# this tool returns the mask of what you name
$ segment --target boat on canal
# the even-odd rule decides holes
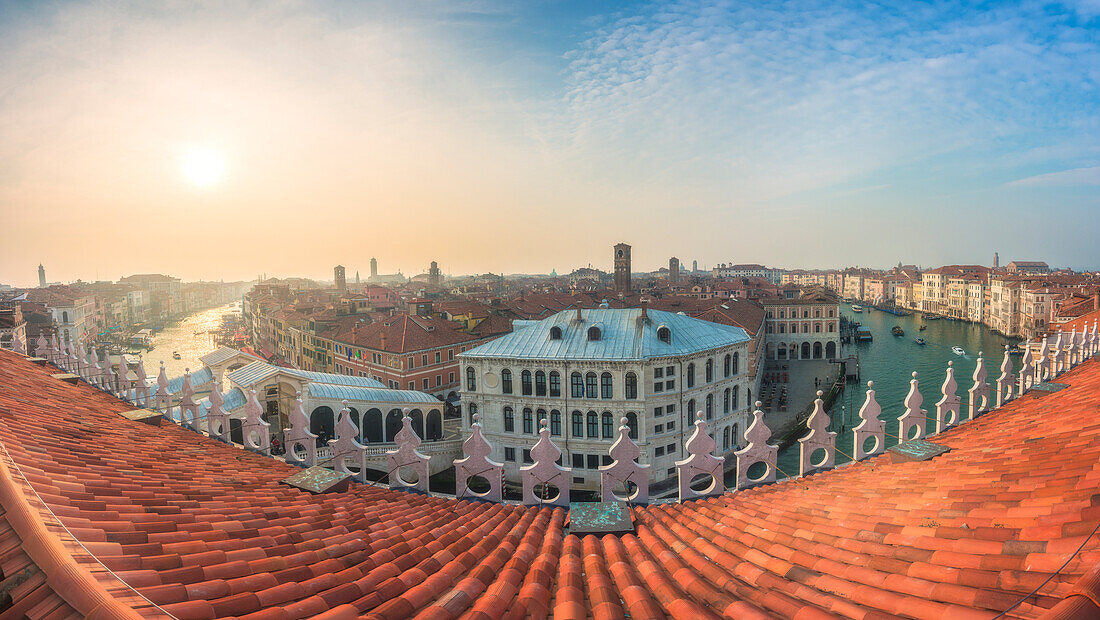
[[[182,359],[181,358],[180,352],[176,351],[172,354],[173,359],[178,360]]]
[[[899,326],[895,325],[891,330],[891,333],[896,337],[900,337],[904,336],[904,330]]]
[[[960,356],[965,355],[965,350],[960,347],[956,345],[951,348],[952,352]]]
[[[923,346],[927,343],[926,342],[924,338],[918,337],[913,341],[917,344]]]
[[[861,305],[855,304],[851,306],[851,310],[856,313],[861,313],[863,312],[863,308]]]

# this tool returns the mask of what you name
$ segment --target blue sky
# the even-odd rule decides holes
[[[1038,259],[1079,268],[1100,267],[1100,0],[1055,3],[610,2],[196,3],[0,3],[0,118],[0,210],[23,235],[0,251],[0,282],[26,283],[40,259],[50,263],[58,279],[112,277],[135,270],[164,270],[188,277],[247,277],[261,271],[322,277],[336,261],[364,271],[370,256],[379,256],[384,270],[423,271],[433,258],[449,273],[565,271],[588,263],[609,269],[612,243],[630,242],[639,269],[656,268],[674,254],[689,263],[758,262],[787,267],[887,266],[900,260],[928,265],[1018,259]],[[244,229],[263,239],[283,238],[276,251],[264,244],[229,260],[191,247],[126,237],[111,224],[136,218],[207,247],[225,247]],[[215,146],[228,160],[223,184],[199,192],[176,181],[173,150],[188,142]],[[135,248],[129,259],[98,251],[112,242]],[[48,246],[58,238],[74,240],[61,249]]]

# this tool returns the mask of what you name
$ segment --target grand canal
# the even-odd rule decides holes
[[[862,313],[853,313],[849,304],[841,304],[841,316],[861,323],[860,329],[872,332],[873,342],[847,344],[842,348],[843,356],[858,356],[862,375],[860,384],[849,383],[830,413],[831,421],[830,430],[837,432],[837,464],[847,462],[852,452],[853,435],[851,429],[859,424],[858,412],[866,397],[866,381],[874,381],[877,401],[882,408],[880,418],[886,421],[886,447],[897,444],[897,418],[905,411],[904,400],[909,390],[912,371],[918,372],[919,390],[924,399],[921,406],[933,417],[948,363],[953,362],[964,419],[967,411],[967,391],[971,386],[979,352],[984,353],[988,384],[992,385],[999,375],[1006,344],[1015,345],[1021,339],[1005,337],[982,325],[957,321],[921,319],[919,313],[902,318],[879,310],[866,310]],[[789,475],[798,475],[799,450],[797,443],[781,451],[778,466]],[[904,336],[893,336],[890,331],[895,325],[902,328]],[[960,346],[966,353],[960,356],[951,351],[953,346]],[[928,344],[918,345],[914,340],[923,337]],[[1013,358],[1014,370],[1019,364],[1019,356]],[[935,421],[929,421],[929,430],[934,429]]]
[[[158,332],[151,338],[155,349],[144,354],[146,370],[151,379],[155,379],[161,361],[165,363],[166,373],[169,378],[182,375],[187,368],[194,370],[202,367],[200,357],[215,349],[213,334],[219,326],[224,315],[232,313],[240,314],[240,302],[233,303],[197,312]],[[179,352],[181,359],[177,360],[173,358],[173,352]]]

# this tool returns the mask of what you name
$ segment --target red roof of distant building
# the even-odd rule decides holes
[[[688,503],[633,507],[636,534],[581,537],[567,532],[565,510],[453,500],[354,484],[345,492],[315,495],[279,482],[299,469],[168,424],[155,427],[119,417],[130,406],[84,384],[70,385],[16,354],[0,350],[0,505],[0,535],[4,576],[29,575],[8,590],[7,616],[153,617],[163,612],[182,618],[508,617],[609,618],[816,618],[835,617],[989,618],[1022,600],[1008,617],[1095,618],[1100,614],[1100,539],[1090,536],[1099,524],[1100,363],[1093,361],[1058,378],[1070,387],[1038,398],[1035,392],[933,438],[952,450],[929,461],[894,463],[882,456],[808,477]]]

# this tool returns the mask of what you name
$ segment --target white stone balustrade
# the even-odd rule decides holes
[[[216,381],[209,396],[210,405],[206,416],[208,437],[222,441],[227,443],[231,443],[231,437],[229,415],[223,410],[224,400],[221,394],[221,383]],[[145,392],[148,393],[148,387]]]
[[[1037,382],[1042,382],[1050,380],[1053,376],[1051,364],[1051,354],[1049,342],[1046,338],[1041,338],[1039,356],[1035,366],[1036,372],[1036,378],[1032,381]]]
[[[145,371],[143,358],[139,353],[138,360],[135,372],[135,379],[133,383],[134,403],[144,408],[149,407],[151,398],[150,387],[147,376]]]
[[[642,504],[648,503],[649,493],[649,473],[650,465],[637,463],[642,451],[629,436],[630,431],[627,418],[620,418],[619,436],[608,451],[613,462],[599,468],[601,475],[601,498],[603,502],[620,501]],[[634,490],[630,491],[630,485],[634,485]]]
[[[86,381],[89,374],[89,370],[87,366],[87,360],[88,354],[82,341],[78,341],[73,354],[74,359],[72,372]]]
[[[333,451],[332,466],[336,472],[347,474],[360,482],[366,482],[367,462],[365,447],[358,442],[359,430],[352,421],[348,401],[344,400],[336,422],[336,438],[328,442]],[[391,473],[391,489],[395,474]]]
[[[101,371],[99,367],[97,354],[94,347],[87,350],[84,356],[84,374],[82,375],[86,382],[95,387],[101,388]]]
[[[1052,366],[1051,378],[1055,377],[1068,370],[1068,365],[1066,355],[1066,345],[1064,341],[1062,332],[1058,332],[1052,355]]]
[[[35,341],[34,354],[37,357],[48,359],[50,354],[48,347],[48,342],[41,332]]]
[[[55,332],[51,336],[51,340],[48,357],[49,362],[55,366],[60,367],[60,344]]]
[[[317,462],[317,443],[318,436],[310,431],[310,422],[305,410],[300,390],[296,395],[295,403],[289,415],[289,429],[284,433],[285,443],[285,460],[289,463],[305,467],[313,467]]]
[[[463,443],[463,458],[454,460],[456,492],[456,499],[466,499],[471,498],[499,502],[503,500],[503,464],[489,459],[492,448],[482,433],[479,414],[474,414],[470,435]],[[489,489],[483,492],[474,491],[470,486],[470,479],[476,476],[481,477],[487,481]]]
[[[561,466],[556,462],[561,458],[562,452],[551,439],[546,419],[542,419],[540,423],[539,440],[531,450],[532,464],[521,468],[523,504],[528,505],[553,506],[568,507],[570,495],[570,478],[571,468]]]
[[[1035,382],[1035,369],[1033,365],[1033,357],[1030,342],[1025,341],[1025,347],[1021,362],[1021,367],[1018,380],[1017,396],[1022,396]]]
[[[695,429],[685,444],[685,452],[689,455],[685,459],[675,462],[678,477],[679,497],[680,501],[722,494],[725,490],[723,465],[725,458],[712,455],[716,448],[716,442],[708,433],[703,411],[701,410],[696,413]],[[692,482],[699,476],[710,477],[710,484],[699,490],[692,489]]]
[[[387,452],[387,467],[390,489],[418,490],[427,493],[429,489],[430,457],[417,450],[422,441],[413,428],[409,408],[403,408],[402,429],[394,437],[398,449]],[[417,477],[415,481],[408,480],[402,476],[402,470],[406,467],[411,468]]]
[[[865,401],[858,413],[861,423],[852,429],[853,435],[853,458],[857,461],[881,453],[885,450],[885,421],[880,419],[881,407],[877,402],[873,381],[868,381]],[[865,449],[865,442],[871,438],[876,441],[870,449]]]
[[[919,391],[919,385],[916,371],[913,371],[910,383],[911,387],[904,401],[906,411],[898,418],[899,424],[899,443],[912,440],[925,439],[926,433],[927,411],[919,407],[923,402],[923,397]],[[911,433],[915,428],[917,433]]]
[[[242,422],[243,443],[246,448],[270,456],[270,424],[263,420],[263,409],[258,400],[255,385],[249,388],[247,401],[244,407],[245,418]]]
[[[1014,374],[1009,345],[1005,345],[1004,350],[1004,356],[1000,367],[1001,373],[996,382],[996,399],[995,406],[999,407],[1006,403],[1014,398],[1013,392],[1016,379]]]
[[[734,453],[736,460],[736,488],[743,488],[751,485],[771,483],[776,480],[778,446],[769,444],[768,441],[772,434],[765,422],[761,401],[756,401],[753,413],[753,420],[745,431],[746,447]],[[751,478],[748,472],[751,467],[758,463],[763,463],[766,467],[765,472],[756,478]]]
[[[818,389],[817,396],[814,402],[814,408],[806,422],[809,433],[805,436],[799,439],[799,449],[800,477],[818,470],[832,468],[835,463],[835,442],[837,433],[828,431],[828,426],[831,420],[823,408],[822,391]],[[813,457],[819,450],[823,450],[823,456],[817,460]]]
[[[181,388],[178,406],[180,411],[180,425],[196,432],[200,432],[199,411],[200,407],[194,400],[194,389],[191,382],[191,372],[186,367],[183,382]]]

